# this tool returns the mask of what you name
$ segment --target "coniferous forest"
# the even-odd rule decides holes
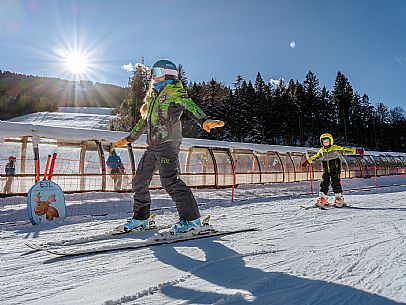
[[[334,85],[331,91],[320,85],[316,75],[309,71],[302,82],[291,80],[287,83],[280,81],[275,84],[266,83],[258,72],[254,83],[237,76],[233,86],[229,87],[213,79],[202,83],[188,82],[184,69],[179,64],[179,77],[188,91],[189,95],[204,111],[209,118],[225,120],[225,127],[208,134],[184,117],[183,131],[184,137],[192,137],[231,141],[296,146],[319,146],[319,136],[323,133],[331,133],[339,144],[360,147],[370,150],[406,152],[406,118],[404,108],[398,107],[391,109],[381,102],[370,101],[367,94],[360,94],[354,89],[345,75],[341,71],[337,73]],[[120,116],[111,122],[109,129],[130,131],[139,117],[139,110],[149,82],[148,72],[143,65],[138,65],[129,81],[129,94],[117,111]]]

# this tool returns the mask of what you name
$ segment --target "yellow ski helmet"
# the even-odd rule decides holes
[[[323,139],[327,139],[326,138],[330,140],[330,145],[333,145],[334,141],[332,135],[328,133],[325,133],[321,135],[320,138],[320,143],[323,144],[322,141],[323,143]]]

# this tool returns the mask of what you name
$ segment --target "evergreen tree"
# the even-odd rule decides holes
[[[124,100],[122,104],[118,107],[117,112],[117,117],[114,118],[109,122],[108,127],[111,130],[130,131],[136,123],[141,117],[139,110],[143,103],[143,100],[145,96],[149,86],[150,78],[149,68],[145,66],[143,62],[139,64],[137,64],[132,76],[129,80],[129,91],[128,98]]]
[[[188,81],[187,79],[185,70],[184,70],[182,65],[180,63],[178,66],[178,78],[181,82],[182,83],[184,88],[187,88]]]
[[[150,80],[149,72],[149,68],[144,65],[144,62],[136,65],[135,69],[131,78],[129,82],[129,91],[128,102],[130,113],[135,123],[140,119],[140,115],[139,110],[143,103],[144,98],[148,89]]]
[[[313,146],[319,144],[319,138],[318,133],[320,132],[323,119],[320,114],[322,110],[320,106],[320,93],[319,82],[317,78],[313,72],[309,71],[303,83],[303,88],[304,90],[302,98],[303,106],[302,105],[303,116],[305,121],[304,123],[305,129],[307,133],[306,137],[309,145]]]
[[[267,87],[260,73],[258,72],[255,82],[254,86],[255,92],[255,98],[253,102],[254,119],[254,123],[253,130],[255,131],[252,135],[254,142],[259,143],[265,143],[265,121],[269,113],[268,105],[266,97],[267,92],[269,92],[269,88],[265,88]]]
[[[350,113],[351,104],[353,100],[353,89],[345,75],[338,71],[336,78],[334,88],[332,92],[332,103],[336,111],[338,128],[335,134],[337,134],[337,138],[344,139],[346,145],[350,144],[349,143],[348,138],[349,138],[348,129],[349,129]]]

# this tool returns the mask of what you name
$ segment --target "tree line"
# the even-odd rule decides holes
[[[207,82],[188,82],[184,68],[179,65],[179,77],[188,91],[189,95],[210,118],[225,120],[225,127],[207,134],[194,124],[189,124],[187,116],[183,119],[187,122],[183,125],[184,136],[229,141],[281,145],[315,147],[320,146],[319,137],[322,133],[331,133],[339,144],[360,147],[370,150],[406,152],[406,118],[404,109],[400,107],[390,108],[381,102],[373,105],[366,94],[361,95],[354,90],[347,77],[341,72],[337,73],[333,88],[330,92],[325,86],[321,87],[315,74],[309,70],[303,82],[291,79],[287,84],[282,80],[272,84],[264,81],[260,73],[257,74],[254,84],[238,75],[231,88],[213,79]],[[144,65],[138,64],[129,81],[129,95],[117,109],[119,116],[110,123],[110,130],[130,131],[139,118],[139,110],[149,83],[148,69]]]
[[[18,116],[35,112],[48,111],[57,111],[59,106],[74,106],[78,107],[82,106],[95,107],[118,107],[128,94],[128,89],[112,85],[106,84],[94,83],[90,81],[72,81],[55,78],[26,75],[0,70],[0,119],[3,120]]]

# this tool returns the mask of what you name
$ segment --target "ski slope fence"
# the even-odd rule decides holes
[[[58,184],[66,194],[89,192],[131,192],[133,178],[139,161],[145,151],[145,139],[116,150],[124,166],[124,171],[119,174],[112,174],[106,164],[113,142],[123,137],[126,133],[103,131],[101,135],[92,130],[81,130],[65,128],[60,129],[47,127],[42,128],[36,125],[18,124],[3,126],[8,127],[9,131],[1,130],[0,135],[0,198],[0,223],[23,221],[27,219],[26,210],[26,198],[28,190],[35,182],[35,157],[34,148],[38,145],[40,178],[45,171],[47,156],[57,152],[57,157],[52,180]],[[307,181],[301,192],[313,192],[313,182],[322,178],[321,162],[314,162],[311,167],[301,167],[302,162],[318,150],[298,147],[277,146],[190,139],[184,139],[179,156],[179,168],[180,178],[193,189],[200,204],[212,200],[238,200],[238,189],[244,186]],[[406,154],[367,152],[365,156],[345,155],[340,157],[342,164],[342,179],[360,178],[373,178],[377,185],[376,178],[381,176],[406,175]],[[104,204],[101,194],[98,199],[90,200],[85,204],[78,202],[73,203],[67,202],[69,215],[108,214],[123,210],[118,202]],[[157,206],[174,205],[162,189],[159,174],[155,173],[150,185],[154,199],[161,202]],[[5,168],[10,156],[16,157],[15,174],[11,176],[5,175]],[[131,211],[131,206],[126,202],[125,212]],[[221,189],[213,193],[213,189]]]

